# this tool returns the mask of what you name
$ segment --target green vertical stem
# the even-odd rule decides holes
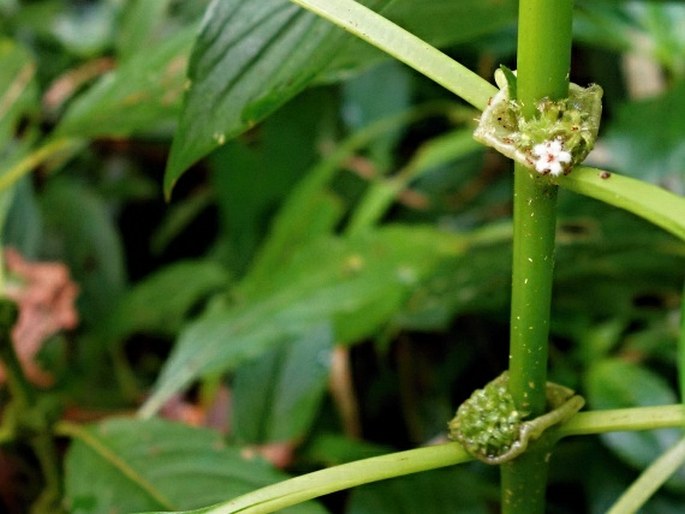
[[[531,418],[546,412],[545,388],[547,372],[549,322],[553,271],[557,188],[544,178],[517,163],[515,170],[514,199],[514,235],[509,372],[510,391],[518,408]],[[517,100],[522,104],[525,117],[535,114],[537,101],[545,97],[558,100],[567,96],[571,46],[572,0],[519,0],[519,15]],[[529,454],[502,467],[502,500],[504,514],[542,514],[545,510],[544,499],[548,448],[533,448]]]

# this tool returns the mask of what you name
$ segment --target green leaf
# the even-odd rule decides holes
[[[150,398],[140,411],[147,417],[160,408],[166,400],[198,377],[211,373],[224,372],[249,359],[257,357],[277,344],[299,337],[326,321],[334,324],[336,341],[353,342],[371,335],[399,308],[411,289],[444,258],[460,256],[466,242],[465,238],[422,227],[389,227],[348,239],[324,237],[310,243],[289,261],[283,262],[280,270],[274,272],[269,283],[261,283],[249,290],[249,296],[239,303],[222,307],[216,307],[182,332],[173,353],[167,363]]]
[[[227,447],[216,432],[155,419],[143,421],[134,419],[114,418],[86,428],[68,424],[62,431],[73,438],[65,463],[65,499],[69,512],[81,514],[128,513],[159,509],[176,510],[196,508],[237,496],[287,477],[273,469],[263,461],[246,459],[237,448]],[[326,511],[315,504],[311,503],[295,507],[287,512],[307,514],[320,514]]]
[[[213,172],[212,178],[223,225],[240,270],[245,268],[265,235],[265,225],[272,216],[275,206],[279,205],[298,185],[320,156],[317,150],[337,121],[337,103],[330,91],[318,88],[306,91],[289,102],[261,124],[259,131],[249,138],[234,139],[213,153],[208,160]],[[298,205],[298,224],[307,224],[301,229],[310,239],[324,233],[330,233],[339,219],[339,205],[330,194],[318,201],[319,210],[311,216],[303,215],[303,204]],[[297,246],[300,240],[291,233],[285,238]],[[280,247],[277,259],[279,263],[285,255]],[[268,234],[267,241],[276,238],[272,229]]]
[[[256,360],[240,367],[235,375],[232,392],[233,404],[233,430],[238,441],[251,443],[261,443],[291,441],[304,437],[315,417],[327,386],[333,345],[333,335],[330,326],[324,324],[305,334],[302,338],[269,352]]]
[[[475,475],[463,469],[453,468],[430,471],[398,478],[356,488],[352,493],[346,514],[444,514],[487,514],[490,510],[487,501],[496,501],[498,491],[494,488],[490,489]]]
[[[667,405],[677,403],[677,397],[663,378],[640,365],[615,359],[607,359],[596,363],[590,368],[586,378],[586,392],[589,405],[594,409],[610,409],[645,406]],[[670,429],[648,432],[614,432],[602,435],[603,441],[624,461],[634,467],[641,469],[647,466],[660,455],[676,444],[680,437],[681,430]],[[681,470],[668,483],[681,489],[685,487],[685,470]]]
[[[189,166],[269,114],[307,86],[320,70],[325,66],[344,39],[344,33],[335,27],[285,0],[215,0],[208,9],[204,24],[194,47],[189,69],[190,87],[186,99],[178,131],[174,139],[164,182],[165,193],[169,195],[174,183]],[[377,5],[387,0],[370,0],[366,3]]]
[[[104,76],[93,86],[71,104],[63,119],[54,132],[59,136],[100,137],[106,136],[121,137],[154,129],[173,122],[180,108],[185,82],[185,72],[190,49],[196,30],[191,27],[180,31],[162,43],[125,61],[120,67]]]
[[[182,261],[163,268],[140,282],[132,289],[125,294],[107,323],[109,336],[115,338],[120,338],[134,332],[145,332],[171,335],[177,333],[190,309],[210,294],[226,287],[229,280],[228,275],[224,268],[215,262],[203,260],[201,261]]]

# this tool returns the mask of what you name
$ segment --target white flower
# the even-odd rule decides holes
[[[571,154],[563,149],[562,143],[560,139],[556,139],[541,143],[534,146],[531,152],[539,158],[535,162],[535,168],[539,173],[544,174],[550,173],[553,176],[558,176],[562,174],[565,168],[564,164],[569,164],[572,158]]]

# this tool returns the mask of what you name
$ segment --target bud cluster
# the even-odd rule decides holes
[[[582,162],[593,148],[598,133],[602,108],[601,99],[604,92],[599,85],[593,84],[586,88],[573,84],[569,84],[569,94],[567,98],[555,101],[545,98],[537,103],[535,115],[524,118],[521,103],[510,93],[515,90],[516,75],[509,70],[498,70],[495,77],[500,89],[483,112],[474,134],[474,138],[543,175],[549,174],[556,176],[569,173],[574,166]]]

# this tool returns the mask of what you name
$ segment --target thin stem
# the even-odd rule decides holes
[[[524,167],[518,165],[515,174],[514,209],[514,247],[511,326],[510,387],[518,407],[534,417],[544,413],[550,302],[551,295],[556,214],[556,187]],[[572,1],[522,0],[520,4],[518,72],[518,101],[524,105],[524,114],[530,116],[535,112],[535,102],[544,97],[561,98],[567,96],[570,55]]]
[[[607,514],[631,514],[639,511],[640,508],[644,506],[651,497],[685,462],[685,439],[681,439],[677,444],[662,455],[641,473],[640,477],[627,488],[618,500],[607,512]]]
[[[13,166],[0,174],[0,191],[12,186],[22,177],[47,160],[61,153],[71,151],[80,147],[84,143],[80,140],[64,138],[52,141],[37,149]]]
[[[39,434],[31,440],[31,445],[40,463],[41,468],[45,481],[45,486],[37,502],[34,504],[32,512],[40,513],[49,512],[63,512],[59,505],[62,497],[62,478],[60,470],[60,463],[54,441],[51,434],[47,431]]]
[[[473,72],[422,40],[398,26],[382,16],[353,0],[290,0],[294,3],[324,18],[413,68],[457,95],[478,109],[483,110],[487,105],[488,100],[497,92],[496,88]]]
[[[585,412],[578,413],[554,431],[558,437],[598,434],[621,431],[631,431],[654,430],[665,428],[673,428],[685,425],[685,409],[681,404],[653,407],[644,407]]]
[[[543,414],[546,408],[545,390],[547,371],[549,322],[554,256],[557,187],[542,179],[523,166],[516,163],[514,193],[514,232],[509,375],[510,390],[518,409],[533,417]],[[519,18],[517,99],[522,105],[524,117],[535,114],[537,102],[543,98],[560,99],[567,96],[571,45],[572,0],[521,0],[519,4]],[[544,497],[546,478],[546,447],[502,467],[502,509],[505,514],[541,514],[545,511]]]

